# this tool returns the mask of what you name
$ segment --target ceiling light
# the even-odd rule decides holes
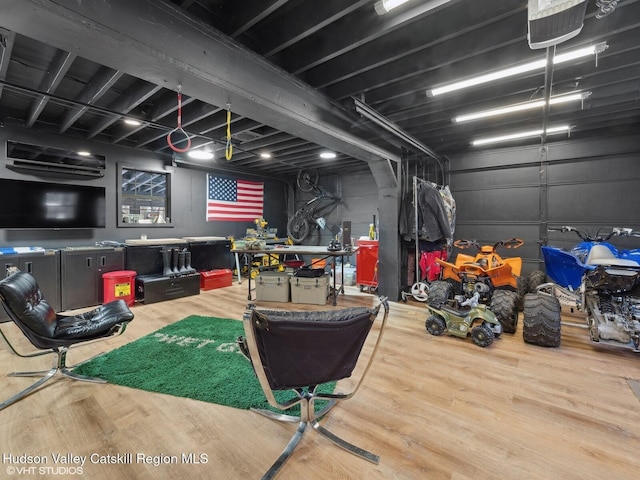
[[[442,86],[427,90],[426,92],[427,96],[431,97],[470,87],[513,76],[535,70],[544,68],[546,65],[546,58],[538,60],[486,74],[481,75]],[[553,63],[555,65],[586,56],[596,54],[604,51],[608,46],[605,41],[600,43],[568,52],[560,54],[554,56]]]
[[[544,132],[543,129],[538,129],[529,131],[519,132],[511,134],[493,137],[489,137],[472,141],[472,146],[478,146],[509,141],[519,139],[535,137],[541,136]],[[552,127],[546,130],[546,135],[561,133],[570,131],[571,126],[567,125]]]
[[[460,123],[495,116],[543,107],[545,104],[544,100],[538,100],[534,101],[530,101],[498,108],[481,111],[458,116],[453,119],[453,123]],[[591,92],[580,92],[570,94],[555,96],[550,99],[549,104],[552,105],[582,100],[591,95]]]
[[[410,0],[380,0],[374,4],[375,11],[380,15],[384,15],[393,9],[403,4],[408,2]]]
[[[133,126],[138,126],[142,124],[142,122],[138,120],[130,118],[126,118],[124,121],[125,124]]]
[[[77,154],[84,157],[88,157],[91,156],[91,153],[87,151],[78,151]]]
[[[429,1],[424,1],[418,5],[408,13],[408,17],[403,18],[403,21],[407,21],[410,18],[421,15],[442,5],[447,3],[452,0],[431,0]],[[410,0],[380,0],[374,4],[374,9],[378,15],[384,15],[391,10],[408,2]]]
[[[264,152],[266,153],[262,153],[261,152],[260,157],[264,159],[268,159],[272,158],[272,155],[269,153],[268,153]]]
[[[324,159],[332,159],[336,158],[336,154],[333,152],[327,152],[329,151],[320,153],[320,157]]]
[[[198,160],[210,160],[214,158],[214,156],[212,152],[203,150],[192,150],[188,152],[188,156],[191,158]]]

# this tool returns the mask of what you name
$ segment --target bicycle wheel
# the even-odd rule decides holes
[[[309,192],[313,191],[316,186],[318,179],[318,170],[299,170],[297,177],[297,185],[299,189],[305,192]]]
[[[308,237],[310,230],[309,222],[306,218],[298,216],[294,216],[289,219],[287,226],[287,232],[288,236],[292,239],[294,243],[298,244],[304,241]]]

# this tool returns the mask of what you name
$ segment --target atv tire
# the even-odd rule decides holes
[[[446,324],[444,320],[440,316],[436,315],[431,315],[426,319],[425,323],[425,327],[427,331],[431,334],[435,336],[441,336],[445,332],[446,328]]]
[[[494,342],[495,336],[493,331],[488,327],[484,325],[478,325],[472,329],[470,335],[472,339],[475,344],[481,347],[486,347],[490,345]]]
[[[530,293],[525,295],[523,325],[523,338],[526,343],[547,347],[557,347],[560,345],[561,333],[561,308],[559,300],[554,296],[546,294],[536,294]]]
[[[489,308],[496,316],[500,322],[504,333],[515,333],[517,328],[518,318],[518,293],[508,290],[495,290],[492,296]]]
[[[531,272],[527,277],[526,293],[537,293],[537,287],[542,284],[546,282],[546,273],[540,270],[536,270]]]
[[[428,304],[437,308],[441,308],[439,307],[447,304],[447,301],[453,298],[453,287],[450,282],[444,281],[434,281],[430,283],[427,295],[427,300]]]

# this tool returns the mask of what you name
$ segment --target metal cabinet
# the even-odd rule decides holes
[[[87,307],[101,304],[104,298],[102,274],[114,271],[124,270],[125,263],[124,248],[120,247],[70,247],[61,251],[61,302],[62,310],[68,310]]]
[[[2,271],[0,274],[4,277],[8,276],[18,270],[32,274],[38,283],[44,296],[51,306],[57,312],[61,309],[60,266],[60,254],[59,250],[45,250],[41,252],[18,253],[12,254],[4,254],[0,256],[0,265],[2,265]],[[0,322],[8,321],[9,318],[4,309],[0,308]]]

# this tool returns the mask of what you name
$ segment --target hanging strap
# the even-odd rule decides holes
[[[191,139],[182,127],[182,102],[181,85],[178,86],[177,101],[178,106],[177,111],[177,127],[171,131],[167,135],[167,142],[170,148],[174,151],[180,153],[186,152],[190,149],[191,145]],[[178,147],[172,142],[171,137],[174,133],[181,133],[186,139],[186,146],[183,148]]]
[[[228,161],[232,159],[233,151],[233,146],[231,140],[231,117],[230,104],[227,104],[227,121],[226,140],[225,157]]]

